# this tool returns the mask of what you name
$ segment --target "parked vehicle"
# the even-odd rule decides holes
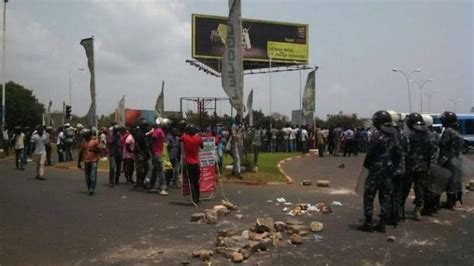
[[[474,149],[474,114],[457,114],[458,121],[459,125],[459,132],[462,136],[464,140],[464,143],[463,152],[466,153],[471,149]],[[432,113],[433,121],[434,125],[439,124],[441,124],[440,118],[440,114],[433,115]]]

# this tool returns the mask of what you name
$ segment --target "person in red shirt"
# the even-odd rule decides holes
[[[78,168],[82,169],[81,161],[84,161],[84,169],[85,177],[89,195],[94,195],[95,191],[97,176],[97,171],[98,163],[100,156],[101,149],[99,148],[99,144],[95,136],[91,130],[85,128],[83,135],[84,140],[81,146],[81,150],[79,156],[78,162],[77,164]]]
[[[198,135],[196,135],[197,131],[196,127],[193,125],[188,125],[186,128],[186,133],[179,139],[183,143],[184,157],[185,167],[190,185],[191,194],[193,203],[196,205],[199,203],[200,191],[199,185],[200,171],[199,148],[204,146],[201,137]]]

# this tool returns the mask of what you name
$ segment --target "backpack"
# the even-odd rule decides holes
[[[74,138],[74,131],[71,129],[67,129],[66,132],[65,136],[67,137],[65,138]]]

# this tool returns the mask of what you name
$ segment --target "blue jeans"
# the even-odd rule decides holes
[[[88,189],[90,189],[95,190],[97,177],[97,168],[98,162],[96,161],[92,162],[85,162],[84,165],[84,169],[86,182]]]
[[[151,176],[150,181],[150,186],[155,188],[158,189],[167,189],[166,184],[164,176],[164,170],[162,157],[157,155],[153,155],[152,162],[153,167]],[[158,185],[156,181],[158,175]]]
[[[296,140],[292,139],[290,140],[289,141],[289,152],[294,152],[295,150]]]
[[[270,146],[270,152],[275,152],[276,150],[276,145],[277,147],[276,143],[276,139],[271,139]]]
[[[16,168],[19,169],[24,169],[24,158],[23,153],[24,155],[24,149],[15,149],[15,160]]]
[[[302,141],[302,152],[305,153],[307,152],[307,141]]]

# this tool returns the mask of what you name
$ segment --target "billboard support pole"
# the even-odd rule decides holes
[[[268,71],[269,77],[269,107],[270,125],[270,131],[272,128],[272,83],[271,72],[272,66],[271,64],[272,60],[272,56],[270,56],[269,59],[269,73]]]

